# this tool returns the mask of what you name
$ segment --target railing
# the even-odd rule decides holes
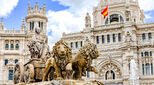
[[[25,31],[21,30],[0,30],[0,34],[25,34]]]

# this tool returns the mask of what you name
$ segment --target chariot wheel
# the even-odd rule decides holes
[[[29,64],[25,67],[24,78],[25,83],[31,83],[34,79],[34,66],[31,64]]]
[[[55,73],[55,69],[52,67],[51,67],[48,74],[47,79],[49,81],[53,80],[56,76]]]
[[[24,65],[21,63],[17,63],[14,68],[14,75],[13,77],[14,81],[14,85],[15,84],[23,82],[24,74],[23,76],[24,72]]]

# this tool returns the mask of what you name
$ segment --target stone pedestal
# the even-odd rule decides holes
[[[100,84],[97,82],[89,82],[78,80],[51,80],[53,81],[44,82],[40,82],[28,84],[20,83],[22,84],[16,84],[19,85],[103,85],[105,84]]]

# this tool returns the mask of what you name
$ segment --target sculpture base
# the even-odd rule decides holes
[[[51,80],[53,81],[41,82],[33,83],[27,84],[22,83],[20,84],[16,84],[19,85],[103,85],[105,84],[101,84],[98,82],[88,82],[80,80]]]

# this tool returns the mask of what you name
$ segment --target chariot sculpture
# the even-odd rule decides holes
[[[24,83],[40,82],[43,81],[62,80],[70,79],[77,80],[81,80],[82,76],[87,76],[86,71],[91,71],[97,73],[98,73],[97,69],[95,67],[91,66],[92,62],[92,60],[97,58],[99,55],[99,53],[96,45],[88,41],[87,41],[83,47],[79,49],[79,51],[76,56],[73,56],[74,57],[76,58],[72,59],[72,51],[72,50],[65,41],[61,40],[57,42],[53,48],[52,52],[50,53],[48,49],[49,49],[48,45],[47,44],[47,40],[39,37],[37,40],[37,38],[40,34],[40,33],[39,29],[36,29],[37,37],[35,35],[35,38],[29,43],[28,47],[31,54],[31,58],[32,58],[30,61],[23,65],[21,62],[16,64],[15,68],[14,69],[14,84],[25,82]],[[101,82],[93,81],[99,83]],[[103,85],[101,84],[96,84],[99,85]]]

